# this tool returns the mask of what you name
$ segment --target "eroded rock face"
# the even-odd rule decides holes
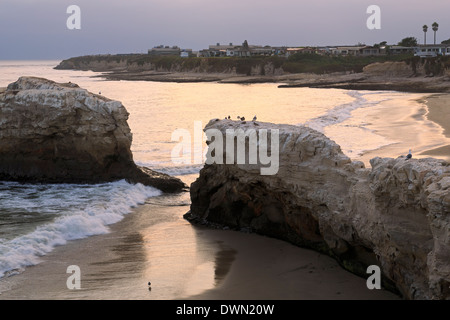
[[[343,154],[339,146],[321,133],[305,127],[259,123],[256,127],[251,121],[245,124],[228,120],[210,121],[205,129],[218,129],[225,135],[225,130],[239,128],[246,130],[252,128],[279,129],[280,145],[279,170],[276,175],[261,175],[255,165],[217,164],[205,165],[198,179],[191,186],[191,210],[185,216],[188,220],[245,229],[282,239],[326,253],[334,257],[347,269],[367,278],[367,265],[377,265],[382,269],[384,286],[398,292],[407,299],[444,299],[450,297],[450,169],[449,163],[434,159],[376,158],[371,161],[372,169],[365,168],[363,162],[353,161]]]
[[[131,182],[140,182],[160,188],[164,191],[180,191],[184,184],[177,179],[148,170],[144,172],[135,165],[131,151],[132,135],[127,123],[128,113],[122,103],[93,94],[73,83],[59,84],[46,79],[31,77],[22,77],[17,81],[10,84],[4,92],[0,93],[0,180],[32,181],[41,182],[92,183],[127,179]]]
[[[410,77],[414,75],[414,71],[411,66],[410,66],[404,62],[397,62],[390,61],[386,62],[378,63],[373,63],[366,66],[363,69],[364,74],[369,75],[373,77],[403,77]],[[416,72],[422,72],[423,67],[419,69],[421,70],[416,70]]]

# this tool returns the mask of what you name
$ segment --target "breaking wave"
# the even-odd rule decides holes
[[[92,185],[80,185],[58,184],[36,185],[5,182],[0,182],[0,213],[3,230],[0,234],[0,278],[9,275],[19,273],[26,267],[40,262],[40,257],[52,251],[54,247],[66,244],[67,241],[78,239],[109,232],[108,225],[118,222],[135,207],[144,203],[148,198],[157,196],[161,194],[159,190],[139,184],[133,185],[123,180],[116,182]],[[14,228],[21,230],[22,234],[13,232]]]

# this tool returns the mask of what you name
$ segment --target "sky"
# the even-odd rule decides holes
[[[360,43],[370,45],[386,41],[390,44],[396,44],[405,37],[416,37],[421,44],[424,40],[422,25],[428,24],[427,43],[432,43],[434,34],[431,28],[433,22],[438,22],[437,43],[450,38],[450,0],[444,0],[308,0],[91,0],[0,0],[0,60],[26,60],[61,59],[90,54],[146,53],[148,49],[158,45],[174,45],[195,50],[205,49],[212,44],[242,44],[246,39],[250,45],[297,46],[353,45]],[[367,22],[374,12],[366,13],[369,5],[377,5],[380,9],[380,29],[368,29]],[[80,8],[80,29],[68,29],[67,20],[73,18],[72,12],[67,13],[67,8],[73,4]]]

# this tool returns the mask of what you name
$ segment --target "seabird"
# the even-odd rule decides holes
[[[240,119],[241,121],[245,121],[245,117],[241,117]]]
[[[151,282],[148,282],[148,289],[151,290]]]
[[[231,119],[230,115],[229,114],[228,119]]]
[[[408,160],[412,158],[411,149],[409,149],[409,152],[407,156],[406,155],[406,160]]]
[[[240,120],[242,118],[239,116],[237,116],[237,119]]]
[[[257,119],[256,114],[253,118],[253,121],[256,121]]]

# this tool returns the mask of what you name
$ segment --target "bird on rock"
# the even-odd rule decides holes
[[[412,158],[411,148],[410,150],[409,148],[409,152],[407,156],[406,155],[406,160],[408,160]]]

